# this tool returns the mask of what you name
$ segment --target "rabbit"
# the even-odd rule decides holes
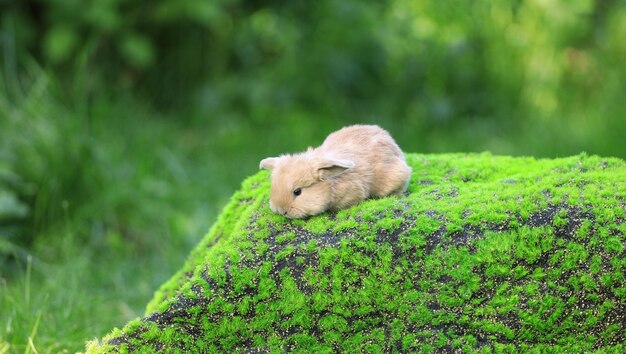
[[[407,190],[412,170],[407,164],[403,153],[388,132],[376,125],[351,125],[330,134],[318,148],[310,147],[304,152],[262,159],[259,168],[271,170],[270,210],[289,218],[303,218],[322,213],[328,210],[337,210],[350,207],[370,197],[378,198],[393,195],[401,195]]]

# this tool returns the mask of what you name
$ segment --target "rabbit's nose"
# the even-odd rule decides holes
[[[284,208],[276,206],[272,203],[270,203],[270,208],[273,212],[278,213],[284,216],[285,214],[286,216],[286,210]]]

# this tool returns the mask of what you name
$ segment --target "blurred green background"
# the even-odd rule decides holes
[[[260,158],[318,145],[329,132],[352,123],[377,123],[390,131],[404,151],[428,153],[487,150],[497,154],[555,157],[583,153],[626,158],[626,0],[513,0],[487,1],[389,0],[249,1],[227,0],[0,0],[0,352],[57,352],[82,350],[84,341],[99,336],[141,314],[153,291],[177,270],[244,177],[256,172]]]

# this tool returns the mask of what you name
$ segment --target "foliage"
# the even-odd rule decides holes
[[[106,92],[129,88],[142,92],[140,96],[163,108],[189,107],[205,119],[216,121],[232,115],[261,124],[290,121],[287,117],[303,111],[321,118],[326,125],[338,117],[350,121],[389,121],[408,133],[402,137],[428,135],[423,143],[415,143],[411,150],[444,150],[441,140],[452,131],[471,130],[477,138],[465,137],[464,150],[487,139],[487,148],[516,152],[515,146],[524,145],[533,152],[574,153],[582,149],[598,153],[623,156],[623,148],[616,134],[625,127],[622,94],[626,75],[621,63],[626,47],[622,39],[626,34],[626,12],[621,1],[564,0],[479,2],[465,3],[432,1],[316,1],[314,5],[303,1],[250,3],[240,1],[164,0],[156,2],[114,0],[85,2],[57,0],[45,2],[33,1],[9,1],[1,19],[5,37],[15,42],[17,59],[32,53],[62,76],[90,74],[79,91]]]
[[[0,235],[0,338],[15,351],[26,352],[32,347],[53,352],[80,350],[85,340],[136,316],[157,286],[177,269],[196,239],[210,224],[213,216],[231,191],[234,178],[229,173],[217,174],[212,168],[234,169],[219,163],[210,164],[216,154],[206,154],[202,130],[182,127],[174,121],[156,119],[134,104],[112,103],[99,98],[89,108],[64,106],[54,94],[47,75],[34,71],[30,86],[23,91],[14,87],[0,96],[0,151],[2,155]],[[98,321],[91,319],[97,313]]]
[[[626,107],[623,103],[626,8],[623,1],[564,0],[479,2],[322,0],[317,2],[165,0],[155,1],[1,0],[0,5],[0,324],[0,353],[6,345],[20,352],[30,350],[29,336],[40,351],[80,350],[82,339],[97,336],[139,314],[154,289],[174,271],[242,179],[255,171],[260,158],[319,144],[330,131],[355,122],[376,123],[388,129],[406,152],[492,151],[497,154],[545,156],[573,155],[581,152],[625,158]],[[19,301],[27,291],[38,296],[28,303]],[[337,230],[353,227],[354,221],[345,221]],[[398,222],[380,221],[391,230]]]

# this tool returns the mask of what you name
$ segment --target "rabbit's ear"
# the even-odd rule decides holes
[[[280,158],[276,157],[269,157],[271,158],[266,158],[260,161],[259,168],[262,169],[272,170],[273,169]]]
[[[355,163],[352,160],[336,159],[329,158],[318,161],[317,166],[318,178],[321,180],[327,180],[331,178],[335,177],[343,173],[347,170],[354,167]]]

